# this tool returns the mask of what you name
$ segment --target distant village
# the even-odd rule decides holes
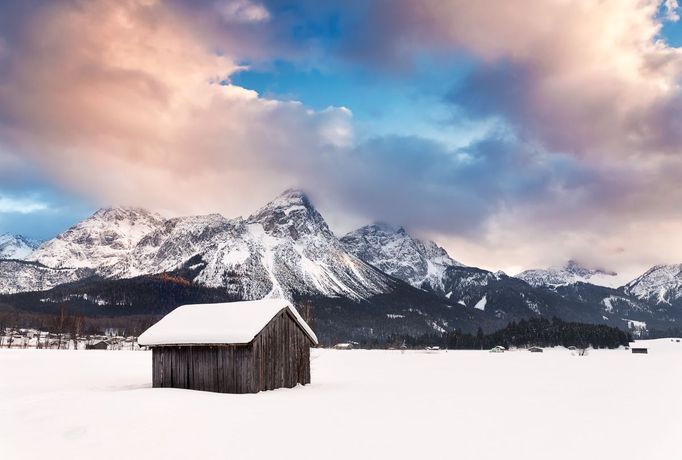
[[[16,328],[4,328],[0,333],[0,348],[25,349],[53,349],[76,350],[143,350],[137,343],[136,337],[118,335],[119,331],[115,329],[106,330],[104,335],[73,335],[69,333],[53,333],[34,329]]]

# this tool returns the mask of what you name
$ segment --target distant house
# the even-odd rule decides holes
[[[632,347],[631,350],[633,354],[648,354],[648,350],[649,349],[640,347],[638,348]]]
[[[501,346],[496,346],[490,350],[490,352],[495,353],[501,353],[505,352],[505,348]]]
[[[342,350],[350,350],[354,348],[353,344],[351,343],[338,343],[333,346],[333,349]]]
[[[90,344],[86,344],[86,350],[107,350],[108,348],[108,343],[105,341],[97,341]]]
[[[543,349],[539,347],[534,347],[536,346],[528,348],[528,351],[535,353],[542,353],[543,351]]]
[[[177,308],[138,337],[138,344],[152,348],[153,360],[153,387],[169,387],[229,393],[250,393],[310,383],[310,347],[319,343],[314,333],[292,305],[288,301],[280,299],[213,304],[185,305]]]

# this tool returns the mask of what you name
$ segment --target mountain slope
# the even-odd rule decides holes
[[[25,258],[30,254],[38,247],[38,243],[31,240],[20,235],[14,235],[6,233],[0,235],[0,259],[13,259],[20,260]]]
[[[600,270],[589,270],[572,261],[561,267],[555,267],[545,270],[531,270],[512,278],[501,272],[495,273],[477,268],[464,266],[450,258],[444,250],[433,243],[423,243],[409,236],[402,228],[381,224],[373,224],[354,231],[343,237],[341,241],[348,250],[372,265],[416,287],[427,290],[445,298],[450,302],[470,310],[480,310],[500,320],[508,321],[537,316],[548,317],[556,316],[566,320],[608,324],[631,330],[653,324],[659,326],[677,321],[677,314],[663,309],[650,308],[649,304],[618,290],[586,283],[586,280],[617,284],[616,274]],[[436,249],[429,251],[425,250],[427,244]]]
[[[652,327],[664,329],[682,320],[682,310],[673,308],[668,305],[656,306],[636,298],[621,290],[579,282],[555,287],[532,286],[520,279],[508,276],[501,272],[494,273],[473,267],[448,267],[444,277],[444,288],[448,291],[446,297],[451,301],[470,308],[483,310],[500,319],[508,321],[537,316],[549,318],[556,316],[565,320],[615,326],[637,334]]]
[[[571,260],[562,266],[553,266],[546,269],[533,269],[524,271],[516,275],[516,277],[525,281],[533,286],[557,287],[576,283],[580,282],[609,287],[617,287],[620,285],[617,273],[598,269],[589,269],[584,267],[575,261]]]
[[[477,268],[471,267],[449,267],[446,272],[444,278],[444,287],[447,291],[446,297],[470,308],[474,308],[486,311],[500,318],[505,318],[509,320],[537,316],[551,317],[555,315],[575,320],[575,315],[586,317],[592,309],[588,308],[571,311],[574,305],[547,289],[530,286],[525,282],[500,272],[495,273]],[[599,315],[589,319],[600,320]]]
[[[127,257],[121,259],[118,264],[112,267],[112,277],[119,278],[128,278],[144,274],[151,274],[175,270],[197,255],[208,254],[222,241],[230,237],[231,231],[235,225],[234,222],[218,214],[182,217],[168,219],[143,237],[130,252]]]
[[[431,242],[424,242],[410,236],[403,228],[382,224],[374,224],[363,227],[344,236],[341,241],[348,250],[377,268],[416,287],[429,291],[469,311],[483,311],[496,318],[509,320],[551,313],[547,303],[549,298],[556,304],[566,303],[560,297],[529,285],[523,281],[505,275],[473,267],[467,267],[449,257],[446,251]]]
[[[344,248],[359,258],[388,274],[402,280],[415,287],[429,290],[441,294],[445,294],[443,286],[443,276],[447,267],[463,265],[451,258],[445,250],[431,241],[423,241],[412,237],[401,227],[393,226],[383,223],[377,223],[365,226],[347,234],[341,240]]]
[[[120,207],[100,209],[90,217],[70,228],[55,238],[40,245],[27,259],[54,268],[89,268],[94,269],[99,273],[106,273],[113,266],[119,263],[128,256],[130,252],[145,235],[163,224],[163,218],[157,214],[138,208],[130,208]]]
[[[555,287],[554,292],[565,298],[596,306],[595,311],[601,315],[604,320],[612,324],[622,323],[619,327],[631,331],[635,335],[652,328],[665,329],[679,322],[682,318],[681,311],[666,304],[656,305],[628,294],[622,289],[617,289],[585,283],[577,283]]]
[[[242,286],[244,298],[258,298],[266,295],[292,297],[297,294],[315,295],[359,299],[390,291],[394,281],[387,276],[346,251],[304,193],[296,190],[288,190],[245,220],[233,221],[227,238],[223,238],[211,253],[203,255],[206,266],[196,280],[208,286],[220,286],[232,281]]]
[[[674,264],[672,265],[658,265],[653,267],[639,277],[624,286],[623,291],[628,294],[654,305],[660,305],[665,304],[673,306],[682,307],[682,264]]]
[[[40,291],[52,288],[61,284],[75,281],[79,279],[86,278],[92,274],[86,269],[53,269],[36,262],[23,261],[19,260],[0,260],[0,293],[12,293],[30,291]]]

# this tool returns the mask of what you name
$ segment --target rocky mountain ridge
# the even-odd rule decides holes
[[[676,306],[682,308],[682,264],[673,264],[671,265],[658,265],[653,267],[637,278],[624,286],[624,292],[641,300],[646,301],[657,306],[664,305]]]
[[[37,242],[20,235],[15,235],[7,233],[0,234],[0,259],[9,259],[22,260],[31,254],[39,245]]]
[[[426,241],[414,238],[407,233],[403,227],[395,226],[384,223],[374,223],[360,228],[347,234],[341,238],[341,242],[346,250],[368,263],[388,274],[402,280],[415,287],[432,291],[444,295],[443,278],[446,268],[453,266],[462,266],[462,264],[452,259],[444,249],[432,241]]]

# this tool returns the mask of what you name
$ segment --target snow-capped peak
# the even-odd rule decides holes
[[[129,207],[109,207],[100,209],[86,219],[73,226],[55,238],[44,243],[29,256],[27,260],[36,261],[53,268],[100,268],[104,266],[111,266],[119,263],[144,236],[163,224],[164,220],[160,215],[141,208]]]
[[[533,269],[524,271],[516,275],[516,277],[525,281],[533,286],[555,287],[573,284],[580,282],[589,283],[602,286],[611,287],[617,287],[621,284],[616,272],[599,269],[589,269],[574,260],[570,260],[562,266],[552,266],[546,269]]]
[[[0,259],[23,259],[29,255],[34,249],[38,247],[38,243],[20,235],[16,235],[5,233],[0,235]]]
[[[312,207],[310,200],[306,193],[303,190],[291,188],[286,190],[262,207],[261,210],[266,209],[282,208],[284,209],[299,206]]]
[[[665,303],[670,304],[682,298],[682,264],[674,264],[670,265],[656,265],[639,277],[627,284],[624,288],[625,292],[629,294],[644,300],[649,300],[659,303]]]
[[[277,237],[290,237],[296,241],[303,235],[312,235],[321,233],[328,237],[332,234],[323,218],[315,208],[306,194],[302,191],[294,189],[288,189],[249,217],[246,222],[253,224],[257,223],[261,224],[267,233]]]
[[[347,234],[340,240],[346,249],[361,259],[387,273],[416,287],[441,291],[445,269],[450,266],[459,266],[463,265],[452,259],[444,249],[431,241],[424,241],[411,237],[402,227],[384,223],[375,223],[363,227]]]

